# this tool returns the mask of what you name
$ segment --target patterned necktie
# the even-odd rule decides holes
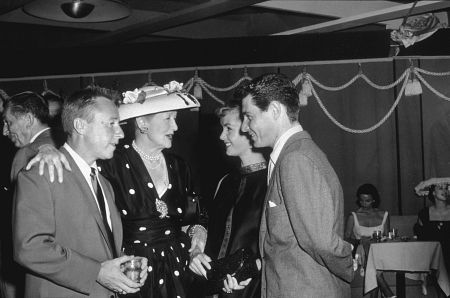
[[[105,204],[105,200],[96,174],[96,168],[91,167],[91,175],[90,173],[91,182],[95,195],[100,211],[103,221],[104,225],[106,229],[108,238],[113,252],[113,256],[117,258],[117,253],[115,247],[114,239],[111,228],[107,220],[107,216]]]

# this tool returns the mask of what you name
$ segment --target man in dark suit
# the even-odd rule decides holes
[[[119,125],[119,117],[117,108],[106,94],[97,88],[89,88],[76,93],[65,102],[63,110],[63,127],[68,136],[68,140],[60,150],[68,160],[72,171],[64,172],[64,183],[51,184],[48,175],[40,176],[37,167],[19,173],[14,201],[13,220],[14,251],[16,261],[28,269],[25,285],[25,297],[114,297],[118,293],[136,293],[146,279],[146,270],[141,273],[140,283],[128,279],[122,271],[121,266],[132,257],[128,256],[119,257],[122,240],[122,227],[119,215],[114,203],[114,197],[111,185],[97,171],[96,160],[111,158],[119,139],[123,138],[123,132]],[[142,263],[145,270],[146,260]]]
[[[262,258],[262,297],[292,298],[305,297],[311,298],[332,297],[341,298],[350,297],[350,282],[353,277],[351,245],[343,240],[344,221],[343,210],[343,193],[337,176],[325,155],[313,141],[308,133],[303,130],[298,120],[299,107],[298,96],[294,85],[282,74],[266,74],[252,80],[245,90],[242,106],[244,119],[241,129],[249,133],[256,147],[273,147],[268,168],[268,188],[262,215],[259,244]]]
[[[9,138],[12,143],[19,150],[15,153],[12,164],[8,164],[11,194],[14,192],[14,188],[18,173],[38,151],[38,148],[44,144],[51,144],[58,147],[62,144],[63,137],[61,133],[57,134],[49,128],[48,124],[49,118],[49,110],[46,101],[39,95],[33,92],[27,91],[15,95],[9,98],[4,104],[3,119],[3,135]],[[7,296],[12,297],[21,296],[21,291],[23,287],[24,274],[20,267],[12,261],[11,215],[12,207],[12,195],[4,198],[3,204],[6,222],[5,231],[2,235],[3,243],[3,267],[5,274],[5,279],[9,279],[7,286],[8,292]]]
[[[19,149],[14,157],[11,169],[11,173],[10,177],[13,184],[16,180],[19,172],[27,164],[29,160],[37,154],[39,147],[45,144],[51,144],[58,148],[63,142],[63,135],[55,130],[51,130],[48,124],[50,118],[48,106],[45,100],[39,95],[33,92],[27,91],[10,97],[5,106],[3,117],[4,124],[3,129],[3,135],[8,137],[15,146]]]

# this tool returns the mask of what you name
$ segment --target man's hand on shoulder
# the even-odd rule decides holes
[[[55,174],[55,167],[57,174],[59,183],[63,183],[63,167],[70,171],[71,171],[70,165],[67,159],[64,154],[63,154],[51,144],[46,144],[39,147],[39,153],[29,161],[26,167],[26,170],[29,170],[35,163],[39,163],[39,174],[42,175],[44,174],[44,169],[45,165],[47,165],[50,181],[53,182]]]

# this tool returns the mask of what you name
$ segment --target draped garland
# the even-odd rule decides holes
[[[299,102],[301,106],[307,105],[307,98],[313,96],[316,101],[327,117],[337,126],[341,129],[347,132],[357,134],[370,133],[382,125],[392,114],[399,103],[403,96],[412,96],[421,94],[422,90],[421,83],[437,96],[449,102],[450,98],[437,90],[428,83],[422,75],[435,76],[450,76],[450,71],[446,72],[434,72],[422,69],[412,65],[400,75],[396,81],[386,85],[379,85],[371,80],[360,69],[358,73],[347,82],[338,86],[328,86],[324,84],[305,71],[298,74],[292,81],[295,86],[301,84],[301,89],[299,93]],[[395,87],[401,83],[401,87],[394,102],[388,111],[380,120],[370,127],[362,129],[355,129],[344,125],[335,118],[326,107],[316,91],[316,87],[326,91],[337,92],[349,87],[359,79],[362,79],[370,86],[378,90],[387,90]],[[190,92],[194,88],[193,95],[200,99],[202,98],[202,90],[206,92],[211,98],[223,106],[224,101],[214,94],[213,91],[220,92],[225,92],[234,89],[244,81],[248,81],[252,79],[247,73],[246,68],[243,76],[230,86],[221,88],[213,86],[198,76],[198,72],[196,70],[194,77],[190,78],[184,85],[187,92]]]

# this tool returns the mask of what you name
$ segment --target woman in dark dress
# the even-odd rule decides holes
[[[176,123],[177,110],[200,107],[198,101],[193,97],[181,92],[180,86],[172,82],[171,86],[162,87],[150,86],[124,93],[123,103],[119,108],[120,120],[126,120],[133,126],[134,140],[130,143],[117,148],[112,159],[97,162],[101,174],[109,180],[114,189],[116,206],[121,214],[123,229],[123,250],[126,255],[145,256],[148,260],[148,276],[146,282],[138,293],[126,295],[126,297],[161,298],[183,298],[188,296],[188,288],[193,276],[187,268],[189,260],[189,248],[204,250],[206,239],[206,229],[199,224],[197,214],[187,214],[188,201],[195,197],[189,168],[185,161],[179,157],[164,151],[172,146],[172,138],[178,127]],[[191,224],[186,234],[182,230],[182,226]]]
[[[421,210],[418,214],[417,222],[414,227],[414,231],[419,240],[428,241],[438,241],[441,243],[444,260],[447,270],[450,268],[450,189],[450,178],[432,178],[422,182],[416,187],[416,193],[422,196],[425,194],[432,203],[432,205]]]
[[[213,259],[223,258],[243,248],[249,248],[255,256],[259,258],[258,238],[260,221],[267,185],[267,175],[266,162],[262,154],[253,150],[248,137],[240,131],[241,121],[238,102],[233,102],[218,110],[218,114],[222,127],[220,138],[225,144],[227,156],[240,157],[241,167],[225,175],[219,182],[213,202],[214,207],[209,212],[208,235],[205,253],[193,251],[190,266],[191,270],[199,275],[206,275],[206,269],[210,268],[208,263]],[[216,297],[261,297],[260,284],[260,277],[256,276],[245,288],[238,287],[236,279],[229,277],[222,290]],[[241,290],[230,290],[233,288],[241,288]]]

